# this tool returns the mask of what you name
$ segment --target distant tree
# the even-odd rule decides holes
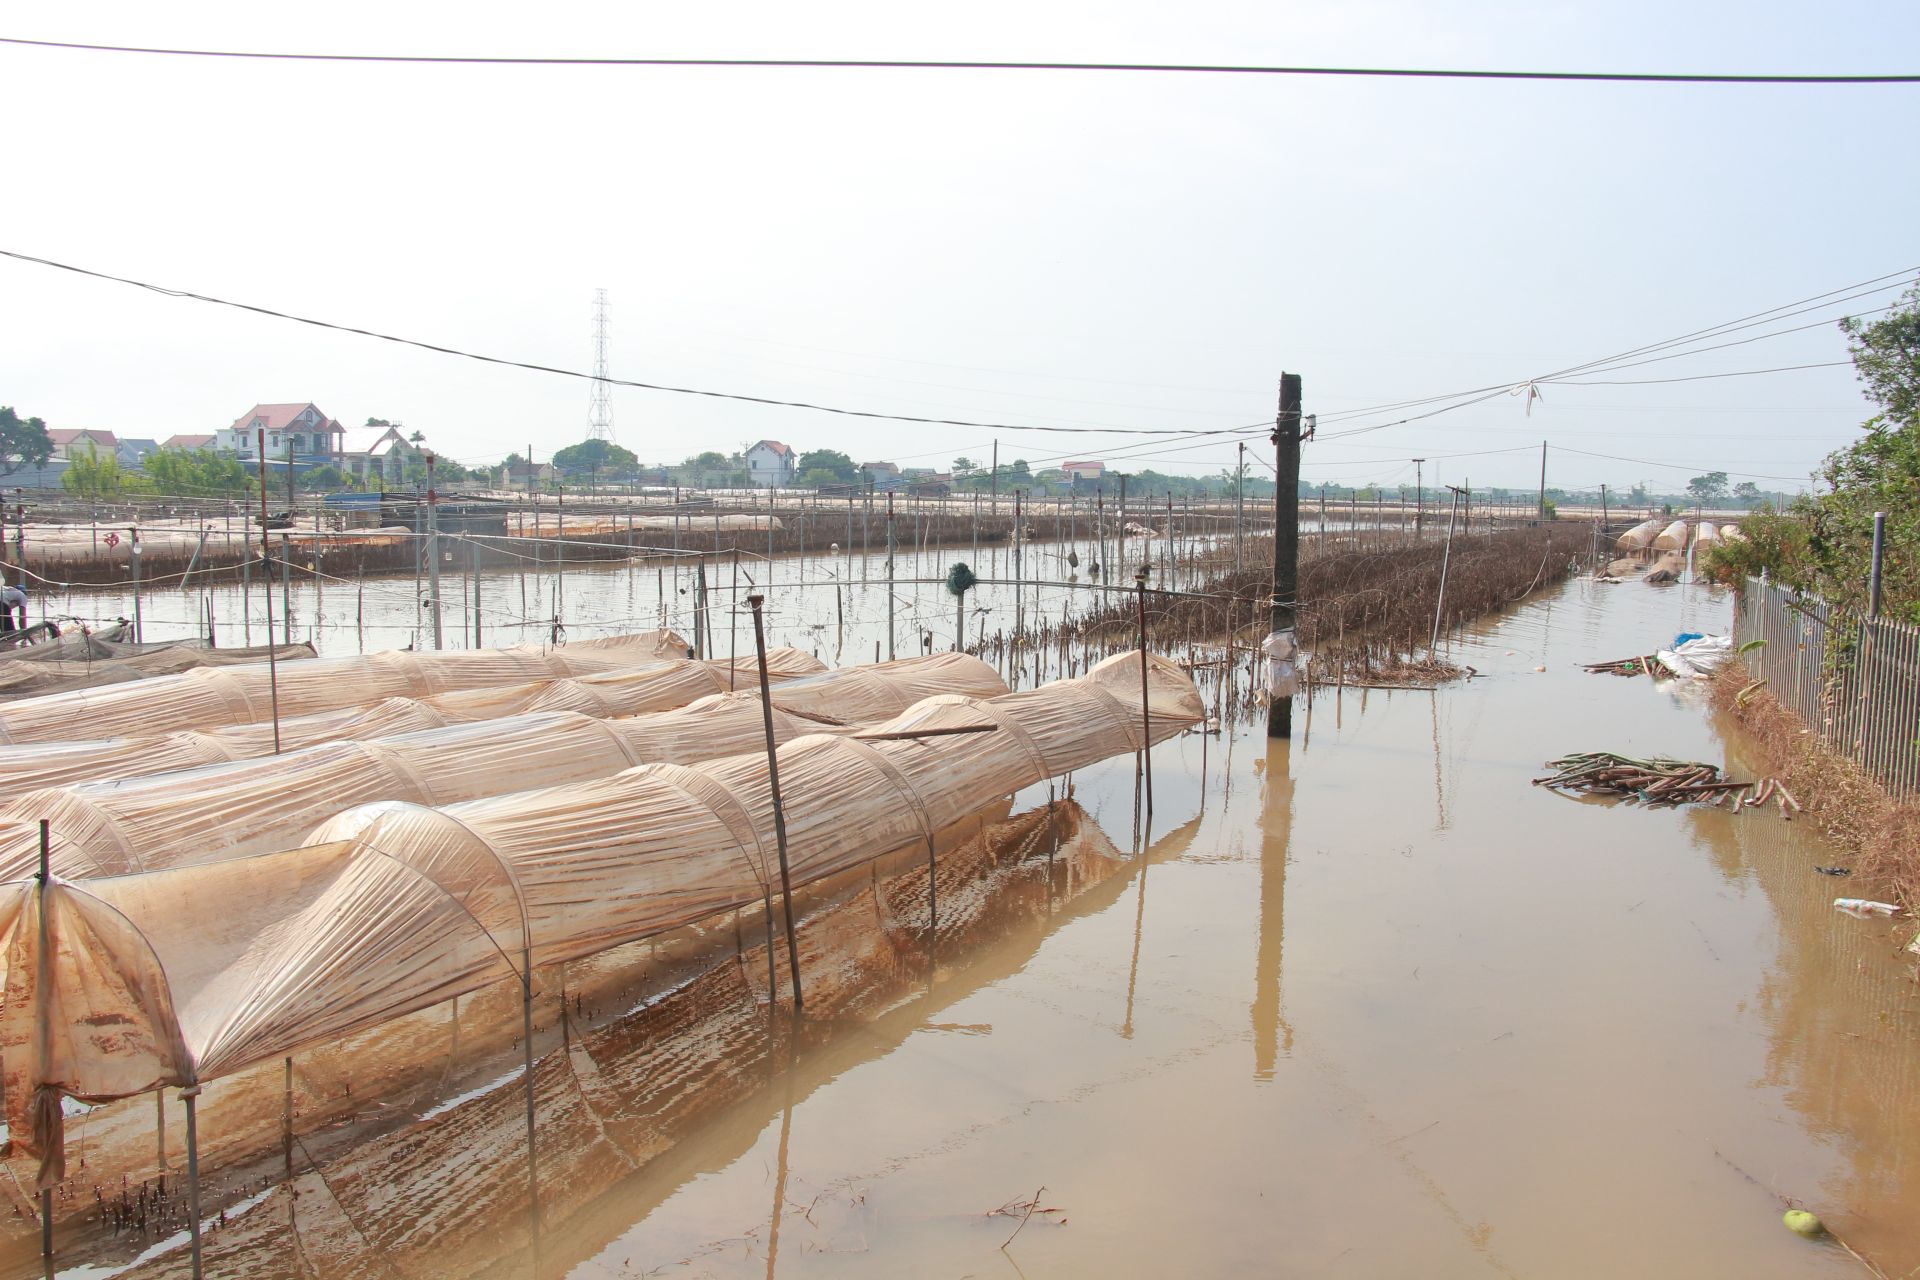
[[[82,497],[91,498],[114,496],[145,488],[145,477],[131,477],[122,471],[114,454],[102,454],[91,446],[84,455],[72,457],[68,468],[61,477],[63,489]]]
[[[1760,490],[1753,481],[1743,481],[1733,487],[1733,496],[1742,503],[1749,506],[1757,504],[1761,498]]]
[[[684,466],[708,470],[724,470],[733,465],[726,454],[710,450],[698,454],[686,460]]]
[[[1818,594],[1847,611],[1864,612],[1866,585],[1870,579],[1875,513],[1885,513],[1883,610],[1906,621],[1920,622],[1920,285],[1904,293],[1895,310],[1870,323],[1849,319],[1841,323],[1864,395],[1880,410],[1862,424],[1862,437],[1825,458],[1819,475],[1825,491],[1796,497],[1783,512],[1753,512],[1741,523],[1747,539],[1715,548],[1710,567],[1721,580],[1734,581],[1768,570],[1776,582]]]
[[[211,449],[188,450],[175,448],[162,448],[144,459],[143,468],[157,493],[182,496],[218,496],[247,493],[253,486],[253,477],[246,465],[234,457],[217,453]]]
[[[10,475],[26,466],[42,467],[52,456],[53,443],[44,421],[38,417],[21,419],[12,407],[0,406],[0,475]]]
[[[952,475],[957,478],[969,475],[979,470],[980,464],[968,457],[962,456],[954,459],[951,465]]]
[[[1010,474],[1016,482],[1024,483],[1030,479],[1032,475],[1029,463],[1024,459],[1016,459],[1011,465],[1009,469]]]
[[[371,428],[385,428],[397,425],[382,418],[368,417],[365,422],[365,426]]]
[[[1729,491],[1729,477],[1725,471],[1715,471],[1690,479],[1687,488],[1688,493],[1695,501],[1703,503],[1727,498]]]
[[[345,473],[330,465],[324,465],[299,473],[297,483],[300,488],[312,491],[342,491],[353,487],[351,480]]]
[[[560,449],[554,454],[553,462],[556,467],[569,472],[593,472],[635,466],[638,457],[631,451],[611,441],[595,438]]]
[[[817,489],[835,485],[850,483],[836,471],[825,467],[813,467],[804,472],[798,482],[801,487]]]
[[[416,430],[410,434],[408,438],[411,443],[418,444],[425,440],[424,431]]]
[[[858,473],[858,468],[851,458],[843,452],[827,449],[809,451],[799,457],[797,468],[803,478],[801,482],[804,487],[820,487],[821,483],[854,483]],[[817,483],[806,478],[817,471],[827,472],[827,479]]]

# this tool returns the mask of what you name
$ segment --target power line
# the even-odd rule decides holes
[[[1825,85],[1920,84],[1920,73],[1832,74],[1612,72],[1167,63],[861,59],[561,57],[523,56],[370,54],[220,50],[101,44],[0,37],[0,44],[77,51],[224,59],[392,64],[597,67],[683,67],[690,68],[1002,71],[1211,74],[1305,77],[1635,83]]]
[[[1688,382],[1759,375],[1822,368],[1852,366],[1853,360],[1844,360],[1795,365],[1656,379],[1612,379],[1568,380],[1555,384],[1569,386],[1636,385]]]
[[[1188,432],[1163,429],[1052,426],[905,415],[814,403],[608,377],[599,379],[594,374],[489,355],[279,311],[270,308],[152,284],[0,248],[0,256],[150,291],[164,296],[199,301],[338,332],[347,333],[490,364],[639,389],[828,413],[851,417],[932,425],[947,425],[994,430],[1102,435],[1121,434],[1156,436],[1227,434],[1265,427],[1261,424]]]
[[[1715,468],[1685,464],[1665,463],[1646,459],[1599,453],[1562,446],[1553,446],[1556,451],[1603,459],[1674,470],[1687,470],[1701,472],[1709,472]],[[1804,483],[1806,476],[1792,477],[1739,472],[1735,471],[1727,474],[1745,478],[1771,480],[1789,483]]]
[[[1423,398],[1391,402],[1355,409],[1331,411],[1318,415],[1324,424],[1368,415],[1474,397],[1469,404],[1533,383],[1543,383],[1610,367],[1630,367],[1624,361],[1801,314],[1819,307],[1909,285],[1920,268],[1909,267],[1737,318],[1659,342],[1652,343],[1542,375]]]

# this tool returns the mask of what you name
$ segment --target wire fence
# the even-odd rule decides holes
[[[1797,714],[1828,748],[1854,761],[1899,800],[1920,799],[1920,628],[1891,620],[1863,618],[1838,610],[1824,600],[1751,577],[1740,594],[1736,618],[1736,644],[1764,641],[1743,655],[1748,666],[1782,704]]]

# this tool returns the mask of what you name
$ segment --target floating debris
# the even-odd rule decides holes
[[[1652,806],[1698,803],[1718,805],[1731,801],[1733,811],[1759,806],[1771,799],[1777,800],[1783,818],[1789,819],[1802,808],[1778,780],[1770,778],[1754,782],[1723,778],[1715,765],[1662,757],[1641,759],[1610,752],[1588,752],[1547,762],[1549,768],[1561,770],[1557,775],[1533,780],[1534,785],[1584,794],[1635,799]]]
[[[1894,904],[1859,898],[1836,898],[1833,904],[1836,909],[1859,918],[1868,918],[1874,916],[1891,916],[1899,913],[1900,908]]]
[[[1584,669],[1591,673],[1608,673],[1620,676],[1636,676],[1660,670],[1649,658],[1641,656],[1616,660],[1584,664]]]

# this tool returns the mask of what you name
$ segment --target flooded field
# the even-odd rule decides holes
[[[588,1277],[997,1275],[1850,1276],[1874,1273],[1835,1243],[1802,1241],[1779,1225],[1787,1200],[1814,1209],[1885,1276],[1920,1268],[1919,1106],[1920,1000],[1902,927],[1836,914],[1830,900],[1855,889],[1812,870],[1844,860],[1805,823],[1711,809],[1653,810],[1566,798],[1529,785],[1548,759],[1586,749],[1701,759],[1756,773],[1692,687],[1584,673],[1579,664],[1646,651],[1682,630],[1726,631],[1732,602],[1714,588],[1574,580],[1475,626],[1454,648],[1481,676],[1437,691],[1326,689],[1296,712],[1296,739],[1270,744],[1261,719],[1156,747],[1150,818],[1127,755],[1018,795],[942,845],[935,929],[928,931],[925,871],[906,863],[820,892],[801,934],[811,1013],[798,1029],[766,1011],[767,949],[731,921],[677,954],[635,947],[574,968],[568,1021],[548,983],[538,1027],[543,1275]],[[219,1167],[208,1275],[528,1275],[517,1002],[502,994],[455,1015],[418,1014],[386,1039],[422,1046],[423,1070],[353,1087],[355,1046],[300,1055],[296,1197],[277,1186],[280,1065],[211,1093],[202,1132]],[[177,1207],[61,1275],[187,1275]],[[151,1151],[153,1106],[137,1098],[70,1127],[105,1177],[118,1140]],[[813,587],[778,640],[835,650]],[[616,611],[630,571],[600,568],[566,585]],[[879,594],[869,587],[839,648],[869,659]],[[6,1274],[38,1273],[18,1199]],[[915,606],[936,630],[940,590],[930,585]]]
[[[936,984],[904,1036],[851,1027],[780,1076],[759,1104],[717,1121],[614,1193],[564,1242],[571,1275],[1247,1275],[1813,1276],[1870,1274],[1836,1245],[1805,1243],[1780,1227],[1781,1196],[1814,1208],[1890,1276],[1920,1265],[1913,1159],[1920,1137],[1914,1082],[1918,996],[1891,928],[1833,912],[1832,854],[1806,827],[1766,814],[1643,810],[1563,799],[1527,784],[1549,756],[1599,746],[1720,761],[1751,773],[1687,690],[1582,673],[1577,664],[1726,622],[1728,602],[1715,592],[1575,583],[1480,628],[1468,651],[1485,678],[1441,692],[1324,694],[1291,747],[1241,730],[1229,744],[1189,738],[1157,751],[1150,856],[1117,900],[1048,919],[1042,937],[972,959],[992,980]],[[1124,844],[1132,818],[1131,767],[1081,779],[1080,799]]]

